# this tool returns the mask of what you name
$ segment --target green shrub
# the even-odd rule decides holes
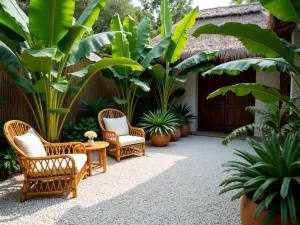
[[[101,136],[100,135],[100,131],[99,126],[97,120],[91,117],[86,117],[88,118],[81,118],[79,123],[75,124],[74,124],[71,122],[68,123],[65,127],[63,133],[62,140],[66,142],[78,141],[79,142],[85,142],[88,140],[84,137],[84,133],[87,131],[94,131],[98,134],[98,138],[94,139],[97,140],[99,140]]]
[[[82,100],[82,105],[83,103],[84,107],[80,109],[84,111],[87,113],[87,116],[92,117],[96,119],[97,119],[98,113],[103,110],[109,108],[113,106],[113,103],[110,102],[106,99],[100,98],[96,100],[90,97],[89,98],[88,100]]]
[[[2,178],[4,178],[8,176],[6,175],[10,175],[16,172],[18,172],[20,171],[20,167],[16,152],[11,148],[7,148],[6,150],[5,148],[5,152],[1,152],[0,155],[0,174]]]

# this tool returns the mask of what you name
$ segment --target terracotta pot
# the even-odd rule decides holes
[[[264,210],[256,220],[252,219],[254,218],[255,209],[256,210],[258,206],[255,202],[253,202],[251,198],[250,198],[246,195],[244,195],[241,200],[240,211],[241,221],[242,225],[263,225],[263,222],[267,214],[267,210]],[[281,220],[279,215],[275,216],[275,217],[270,225],[281,225]],[[300,225],[300,220],[298,220],[297,225]],[[289,221],[288,225],[292,225],[291,221]]]
[[[176,129],[171,135],[171,142],[174,142],[178,141],[181,136],[181,132],[180,128]]]
[[[153,145],[157,147],[163,147],[167,146],[170,141],[171,137],[171,135],[169,134],[162,134],[164,135],[156,134],[152,134],[151,136],[150,134],[150,139]]]
[[[190,131],[190,127],[189,124],[185,124],[184,126],[180,128],[181,132],[181,137],[187,137],[188,136]]]

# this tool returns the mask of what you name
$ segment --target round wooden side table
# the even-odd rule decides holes
[[[101,167],[99,168],[103,167],[103,171],[105,174],[106,170],[106,149],[109,145],[109,143],[104,141],[96,141],[93,146],[88,146],[88,144],[87,142],[83,143],[85,146],[87,155],[88,173],[90,177],[92,174],[92,165],[97,165]],[[97,150],[99,158],[99,162],[93,162],[92,159],[92,152]]]

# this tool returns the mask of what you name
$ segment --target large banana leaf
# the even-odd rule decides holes
[[[256,70],[259,70],[267,72],[279,71],[280,72],[287,72],[292,71],[292,69],[286,61],[280,58],[251,58],[249,59],[243,59],[229,62],[221,64],[206,72],[202,74],[205,75],[216,74],[220,75],[224,73],[226,73],[232,75],[237,75],[244,71],[248,70],[251,67]]]
[[[268,10],[279,19],[285,21],[291,21],[300,24],[300,1],[298,0],[282,0],[278,1],[270,0],[260,0],[260,3]]]
[[[153,59],[160,57],[161,57],[170,44],[171,36],[167,36],[154,47],[146,56],[143,60],[142,59],[141,65],[144,69],[145,71]]]
[[[106,5],[106,0],[92,0],[91,2],[76,22],[76,24],[78,24],[82,25],[86,27],[92,28],[96,20],[97,19],[101,9]]]
[[[83,57],[87,57],[88,56],[93,52],[99,52],[101,48],[102,48],[107,45],[111,44],[114,38],[114,32],[103,32],[105,33],[100,33],[93,35],[89,36],[81,41],[78,46],[78,47],[77,51],[73,52],[70,54],[66,63],[66,66],[70,66],[75,64],[79,62]]]
[[[73,19],[73,15],[75,7],[75,0],[62,0],[64,1],[50,0],[45,1],[37,0],[31,0],[29,7],[29,24],[31,34],[38,39],[42,41],[46,46],[50,47],[57,44],[68,32],[72,24]]]
[[[143,91],[148,92],[150,91],[150,87],[144,82],[137,79],[130,79],[130,81],[134,83],[136,85],[140,87]]]
[[[199,12],[199,8],[197,6],[196,8],[184,17],[179,23],[172,37],[172,40],[166,54],[166,60],[172,63],[176,62],[180,57],[182,52],[186,45],[188,40],[188,36],[187,31],[192,28],[195,22],[197,16]]]
[[[132,59],[137,60],[141,57],[143,51],[146,47],[148,45],[150,34],[150,22],[149,18],[144,18],[139,24],[137,30],[138,28],[138,36],[136,49],[136,53],[135,58],[132,54],[131,57]]]
[[[20,43],[18,42],[22,42],[26,40],[25,39],[10,28],[2,23],[0,23],[0,41],[1,41],[7,45],[7,46],[13,50],[16,49],[20,48]]]
[[[199,64],[198,64],[194,66],[190,67],[179,72],[178,77],[182,77],[188,75],[188,74],[199,75],[197,74],[205,72],[207,71],[215,67],[214,66],[214,65],[210,63],[201,63]]]
[[[160,12],[161,28],[161,38],[164,38],[170,35],[171,35],[172,29],[172,15],[170,9],[170,4],[169,0],[161,0]]]
[[[96,63],[72,73],[68,73],[71,75],[78,76],[82,76],[80,77],[86,76],[88,77],[94,74],[98,71],[104,69],[109,68],[112,66],[124,66],[129,67],[133,70],[140,71],[142,70],[142,68],[139,63],[128,58],[122,57],[116,57],[114,58],[105,58]],[[78,75],[81,74],[83,75]]]
[[[282,94],[281,90],[280,90],[276,88],[265,86],[260,84],[246,83],[240,83],[242,84],[238,84],[221,88],[212,93],[208,95],[207,99],[213,98],[220,95],[225,95],[228,91],[232,91],[234,93],[238,96],[243,96],[247,95],[251,93],[255,98],[263,102],[268,103],[274,103],[281,100],[281,101],[285,102],[289,101],[289,97]]]
[[[21,9],[18,5],[15,0],[0,0],[0,5],[4,11],[8,14],[13,18],[14,18],[17,23],[19,23],[22,28],[25,32],[29,33],[28,25],[29,21],[27,16]]]
[[[9,27],[10,28],[18,34],[18,35],[23,36],[24,34],[21,27],[17,21],[7,13],[3,10],[0,10],[0,23],[2,23]]]
[[[130,58],[129,44],[125,34],[121,33],[115,33],[115,38],[112,43],[112,53],[113,57],[125,57]],[[110,27],[111,25],[111,31],[123,31],[123,27],[121,23],[120,18],[118,14],[115,14],[112,19],[111,22]]]
[[[123,28],[125,32],[128,32],[132,34],[130,35],[128,35],[127,38],[129,45],[130,55],[132,59],[134,59],[136,58],[137,50],[137,46],[138,32],[136,23],[134,19],[129,15],[125,17],[123,24]]]
[[[6,72],[16,85],[18,85],[24,92],[33,93],[35,92],[34,86],[23,76],[14,69],[13,66],[8,64],[9,63],[0,62],[0,68],[5,72]]]
[[[198,28],[193,34],[193,36],[198,37],[202,34],[216,34],[234,36],[240,40],[246,48],[254,53],[259,54],[263,54],[271,58],[276,58],[281,57],[285,59],[289,64],[294,65],[295,52],[285,46],[277,36],[275,32],[274,32],[269,29],[263,29],[257,25],[251,24],[244,24],[233,22],[228,22],[230,23],[220,24],[221,25],[208,24]]]
[[[1,51],[0,58],[0,63],[5,63],[3,64],[11,65],[11,66],[16,68],[20,68],[22,67],[20,63],[20,62],[16,56],[4,43],[0,41],[0,53]]]
[[[164,78],[165,74],[165,69],[161,64],[157,64],[152,67],[149,67],[150,70],[149,71],[150,76],[157,80],[162,80]]]
[[[25,68],[26,68],[33,72],[41,72],[44,74],[49,74],[52,70],[52,58],[55,56],[57,48],[45,48],[40,50],[32,49],[27,49],[23,51],[22,56],[22,62]]]
[[[68,32],[59,43],[58,45],[61,51],[65,53],[71,52],[75,50],[76,50],[83,35],[88,31],[90,31],[97,18],[102,7],[104,7],[106,3],[106,0],[93,0],[84,11],[80,17],[76,22],[70,29]]]
[[[173,68],[176,69],[183,70],[187,68],[198,64],[202,62],[207,61],[212,59],[217,55],[218,51],[217,51],[211,50],[213,51],[206,51],[195,54],[197,55],[192,56],[189,58],[183,61]]]

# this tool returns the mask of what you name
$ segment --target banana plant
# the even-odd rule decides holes
[[[235,37],[250,51],[256,54],[263,54],[268,58],[252,58],[233,61],[219,65],[204,73],[203,76],[214,74],[220,75],[224,73],[231,75],[238,75],[243,71],[245,71],[251,67],[256,70],[268,72],[276,71],[281,72],[287,72],[291,78],[298,90],[295,95],[298,95],[300,89],[300,85],[297,79],[300,77],[300,69],[295,62],[296,56],[300,54],[300,46],[296,46],[289,42],[280,38],[271,30],[262,28],[253,24],[244,24],[233,22],[228,22],[228,23],[216,25],[214,24],[209,24],[199,27],[193,34],[194,37],[198,37],[203,34],[216,34]],[[207,98],[212,98],[217,96],[226,94],[226,92],[231,91],[240,96],[251,94],[257,99],[267,103],[273,103],[278,101],[282,101],[289,105],[292,110],[300,117],[300,111],[296,105],[291,101],[290,97],[285,95],[278,89],[257,83],[255,84],[238,84],[221,88],[210,94]],[[261,4],[271,13],[281,20],[294,22],[300,29],[300,5],[298,0],[281,1],[271,0],[260,0]]]
[[[114,40],[112,42],[112,58],[125,57],[131,58],[133,61],[140,62],[142,69],[141,71],[137,71],[131,68],[119,66],[102,71],[104,76],[109,79],[113,79],[118,95],[113,98],[121,106],[121,110],[125,113],[130,122],[132,119],[136,104],[139,97],[150,91],[149,82],[148,80],[141,81],[141,74],[146,71],[153,60],[163,55],[170,42],[170,36],[165,38],[154,47],[149,47],[150,31],[150,20],[147,18],[144,19],[137,25],[134,19],[129,15],[124,18],[123,25],[118,14],[115,14],[112,19],[111,24],[111,32],[116,32]]]
[[[106,45],[110,44],[114,38],[114,34],[109,32],[88,36],[92,30],[93,25],[98,16],[100,11],[106,4],[106,0],[92,0],[80,17],[76,22],[73,17],[75,5],[75,0],[66,0],[62,1],[50,0],[45,1],[35,0],[31,0],[29,6],[29,15],[27,16],[18,6],[15,0],[0,0],[0,67],[12,80],[21,92],[31,111],[36,123],[39,132],[49,141],[53,141],[59,138],[63,125],[73,104],[80,93],[94,74],[98,71],[112,66],[119,65],[125,66],[134,70],[142,70],[141,66],[136,62],[128,58],[123,57],[102,59],[93,53]],[[79,62],[83,57],[87,57],[93,62],[87,67],[71,73],[66,72],[68,67]],[[82,78],[80,82],[75,83],[73,79],[77,77]],[[67,97],[71,101],[65,101]]]
[[[158,64],[150,67],[150,73],[153,79],[153,84],[154,88],[153,93],[158,105],[165,111],[169,109],[172,104],[174,99],[172,96],[176,95],[177,90],[174,92],[176,82],[186,82],[186,74],[197,74],[211,69],[213,65],[207,61],[215,57],[218,51],[211,51],[201,52],[179,63],[182,53],[188,41],[188,36],[187,31],[193,27],[200,9],[197,7],[185,16],[178,24],[173,33],[172,28],[172,15],[170,9],[170,4],[169,0],[162,0],[160,9],[161,31],[161,38],[171,37],[170,42],[166,50],[165,59],[165,66]],[[142,67],[143,63],[141,63]]]

